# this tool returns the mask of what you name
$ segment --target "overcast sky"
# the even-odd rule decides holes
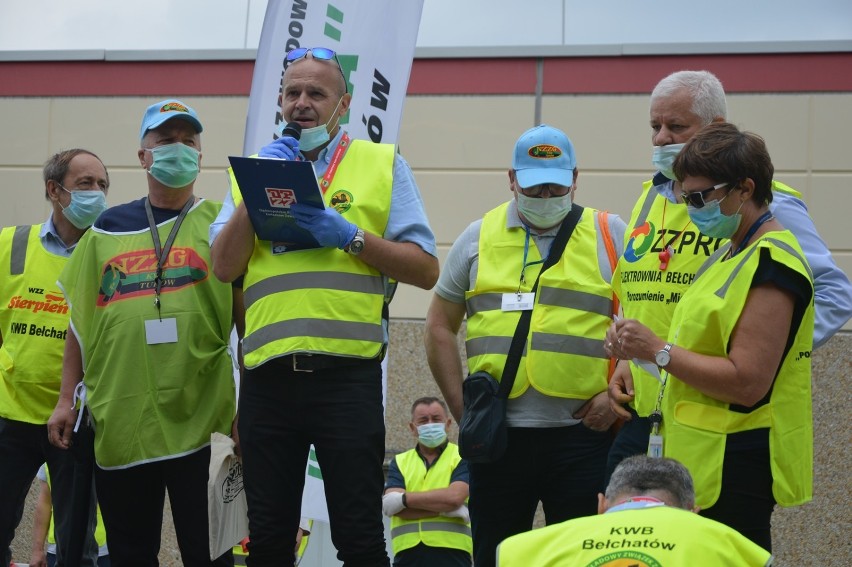
[[[417,47],[598,45],[603,44],[660,44],[704,42],[805,41],[826,40],[852,42],[852,0],[728,0],[700,1],[676,0],[425,0]],[[0,0],[0,51],[59,50],[89,50],[256,49],[268,0],[144,0],[140,2],[121,0]]]

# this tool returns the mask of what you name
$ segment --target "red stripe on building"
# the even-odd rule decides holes
[[[543,94],[596,94],[649,93],[659,79],[672,72],[685,69],[712,71],[720,78],[728,93],[852,92],[852,53],[808,53],[802,54],[683,55],[665,56],[581,57],[543,57],[542,90]],[[150,96],[154,95],[193,96],[248,96],[255,61],[247,60],[197,61],[0,61],[0,96]],[[484,58],[480,59],[415,59],[408,88],[408,95],[510,95],[535,93],[537,77],[536,58]]]

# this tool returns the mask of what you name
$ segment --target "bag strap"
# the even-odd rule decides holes
[[[513,386],[529,330],[532,311],[532,309],[522,311],[522,312],[510,346],[497,394],[501,398],[507,398]],[[584,210],[582,206],[573,203],[571,210],[563,221],[533,286],[530,292],[535,293],[542,273],[552,266],[561,258],[565,248]]]

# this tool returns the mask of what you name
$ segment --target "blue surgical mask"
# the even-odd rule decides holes
[[[654,167],[670,180],[677,180],[672,168],[674,161],[683,148],[685,144],[670,144],[663,146],[654,146],[652,159]]]
[[[563,196],[544,198],[529,197],[517,190],[517,202],[519,211],[530,226],[534,228],[545,229],[558,225],[568,214],[572,207],[571,194],[569,193]]]
[[[155,179],[167,187],[176,188],[182,188],[195,181],[200,171],[199,162],[200,152],[182,143],[178,142],[145,150],[152,152],[153,162],[148,171]]]
[[[739,212],[742,207],[742,203],[735,213],[731,215],[726,215],[721,212],[720,204],[731,193],[729,192],[723,199],[707,202],[702,208],[696,208],[691,205],[687,204],[687,208],[688,214],[692,222],[702,234],[715,238],[719,238],[730,239],[736,232],[742,220],[742,216]]]
[[[336,106],[332,114],[334,118],[334,125],[329,128],[329,122],[318,126],[302,130],[299,140],[299,147],[300,151],[311,151],[321,146],[330,140],[330,136],[329,131],[337,127],[340,118],[337,111],[342,100],[342,96]]]
[[[426,447],[433,448],[440,446],[447,438],[446,427],[444,423],[437,422],[439,423],[429,423],[421,425],[417,427],[418,437],[419,442]]]
[[[59,186],[71,195],[71,201],[68,207],[62,207],[63,215],[77,228],[82,230],[91,226],[94,222],[107,208],[105,193],[100,190],[80,190],[70,191],[60,184]]]

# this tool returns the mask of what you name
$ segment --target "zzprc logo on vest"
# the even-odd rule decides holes
[[[125,253],[106,261],[102,274],[100,288],[96,305],[102,308],[112,302],[144,296],[154,296],[156,287],[157,260],[153,248]],[[202,282],[209,277],[209,269],[207,263],[191,248],[172,248],[163,268],[162,295]]]
[[[681,254],[685,251],[694,255],[708,257],[718,250],[724,239],[710,237],[693,230],[688,230],[679,231],[665,228],[657,229],[651,221],[646,222],[634,228],[631,232],[623,254],[624,259],[628,262],[633,263],[637,262],[649,253],[659,253],[671,245],[676,254]]]

